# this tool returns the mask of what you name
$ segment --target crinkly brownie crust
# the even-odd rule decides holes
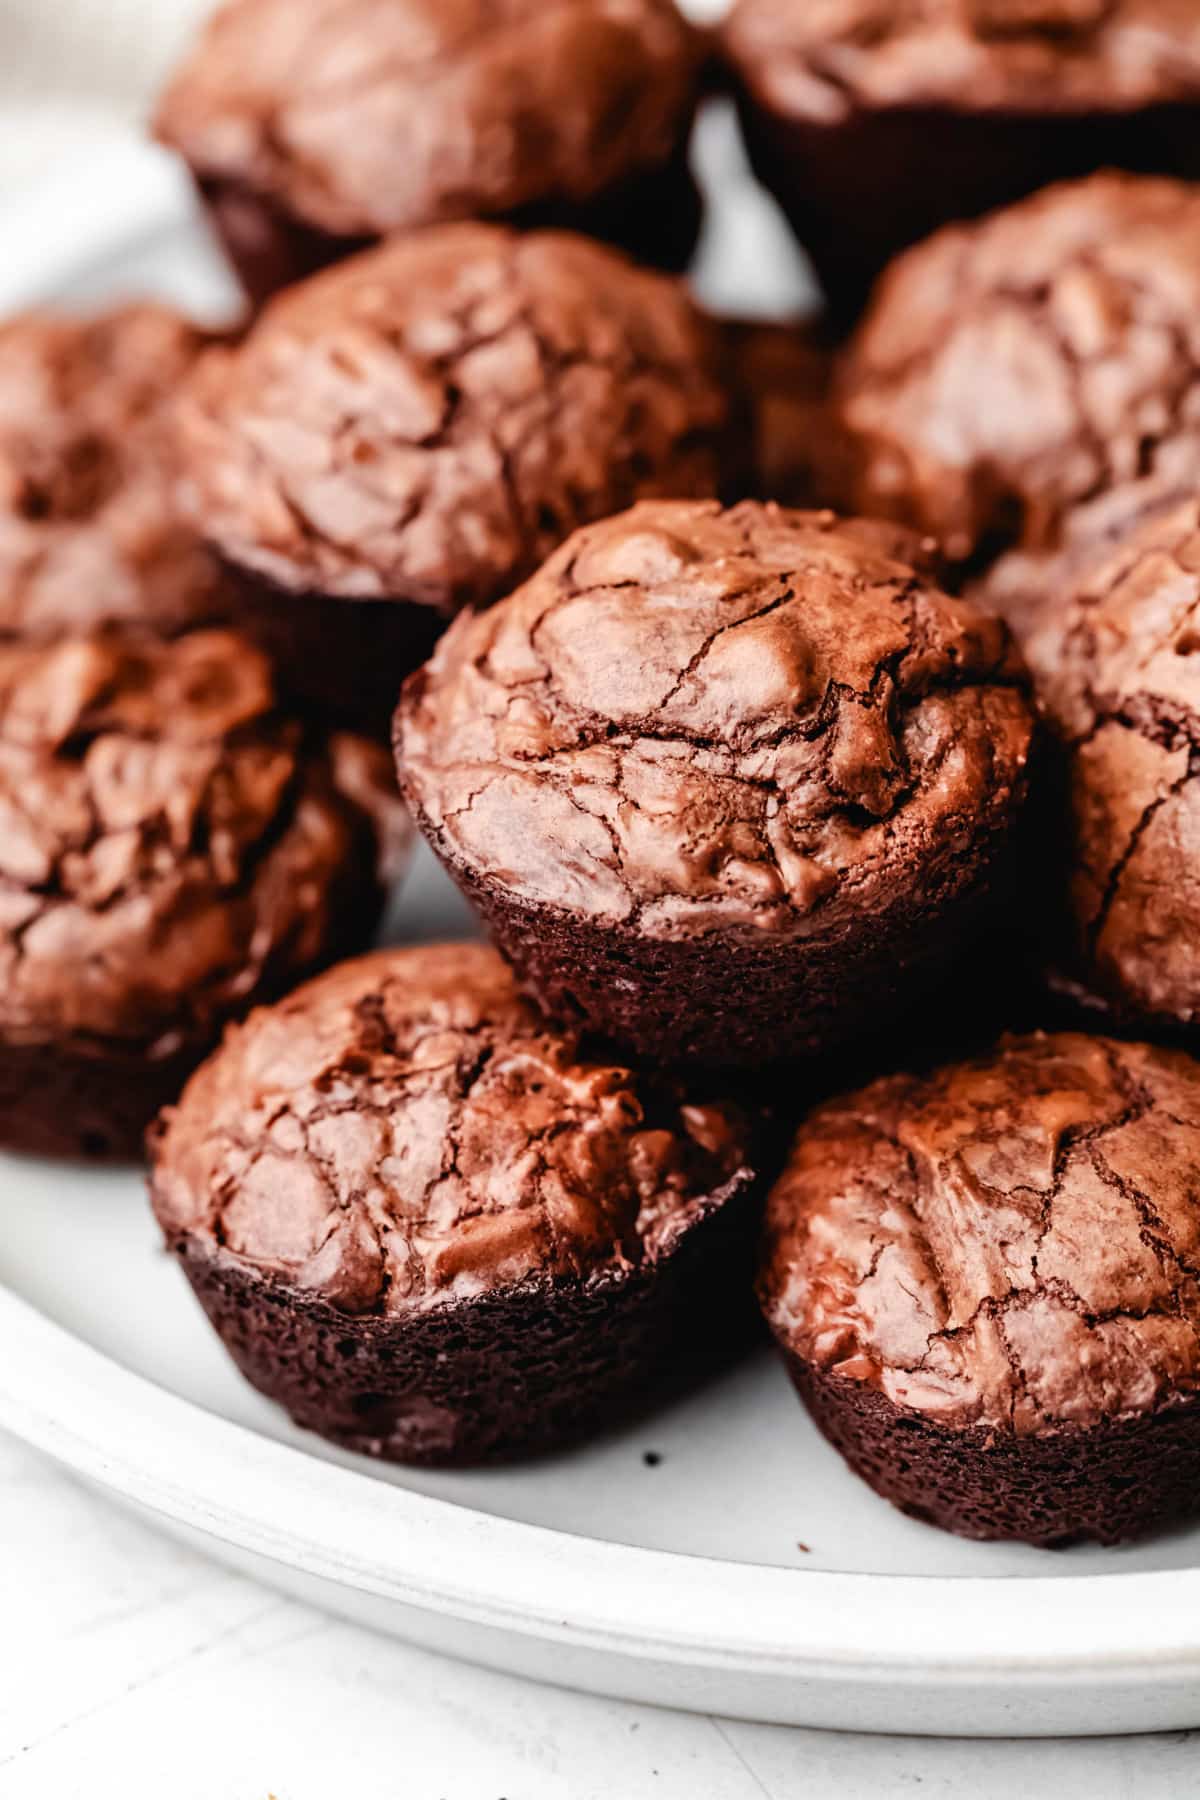
[[[1123,1020],[1152,1028],[1194,1027],[1200,1016],[1200,730],[1200,509],[1192,499],[1151,515],[1117,544],[1096,554],[1066,587],[1029,643],[1061,761],[1064,810],[1068,827],[1063,876],[1069,892],[1069,969]]]
[[[886,513],[940,537],[951,560],[978,563],[1017,542],[1032,551],[1054,548],[1075,511],[1133,483],[1172,494],[1191,474],[1200,437],[1200,190],[1183,183],[1110,174],[1052,188],[975,225],[947,229],[900,258],[885,277],[839,371],[838,413],[857,451],[852,500],[863,511]]]
[[[697,88],[699,41],[669,0],[358,0],[323,0],[297,8],[290,0],[234,0],[217,11],[158,104],[156,130],[191,166],[251,292],[260,296],[368,242],[404,230],[474,218],[588,230],[682,266],[695,238],[700,209],[684,160]]]
[[[379,952],[330,972],[269,1011],[256,1013],[195,1076],[156,1134],[152,1189],[158,1218],[211,1318],[245,1374],[303,1424],[370,1453],[406,1460],[459,1462],[550,1447],[607,1422],[688,1365],[702,1342],[731,1337],[740,1318],[735,1275],[745,1253],[750,1144],[741,1110],[593,1057],[519,998],[499,956],[478,944]]]
[[[406,688],[395,724],[401,782],[418,821],[534,994],[554,1016],[579,1017],[649,1056],[748,1065],[825,1048],[914,987],[956,945],[985,893],[1022,794],[1033,721],[1021,666],[1002,625],[941,593],[896,556],[889,528],[747,503],[725,512],[715,503],[647,503],[575,536],[523,588],[488,614],[461,619]]]
[[[605,515],[646,491],[712,492],[718,481],[726,410],[714,338],[679,286],[585,240],[559,233],[520,235],[496,226],[461,224],[410,234],[325,273],[275,301],[239,346],[208,353],[185,394],[180,429],[197,526],[229,561],[293,591],[424,604],[442,613],[495,599],[588,517]]]
[[[0,1137],[8,1144],[91,1153],[133,1154],[146,1121],[215,1040],[227,1019],[368,938],[405,835],[382,751],[347,734],[324,742],[278,712],[268,666],[246,641],[227,631],[207,631],[167,641],[116,631],[46,647],[0,646]]]
[[[1200,1324],[1194,1170],[1200,1131],[1200,1068],[1180,1052],[1065,1033],[1004,1040],[996,1051],[925,1077],[891,1077],[818,1109],[801,1128],[768,1204],[758,1289],[767,1320],[820,1426],[870,1484],[907,1509],[966,1535],[1061,1542],[1081,1535],[1114,1542],[1192,1511],[1200,1465]]]
[[[669,160],[690,117],[697,62],[697,43],[668,0],[351,0],[320,0],[300,10],[289,0],[235,0],[219,8],[159,104],[157,130],[204,177],[237,181],[267,195],[292,215],[334,236],[381,236],[425,225],[506,214],[552,196],[588,201],[635,172]]]
[[[81,318],[47,312],[24,313],[0,326],[0,637],[45,641],[121,620],[171,632],[228,617],[228,604],[214,563],[180,513],[166,407],[207,341],[200,331],[166,307],[137,303]]]

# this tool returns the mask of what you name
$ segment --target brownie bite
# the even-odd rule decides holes
[[[1200,740],[1200,504],[1193,498],[1152,516],[1080,571],[1029,646],[1061,764],[1061,811],[1048,821],[1052,841],[1042,866],[1062,861],[1069,916],[1063,971],[1126,1029],[1193,1032],[1200,1021]]]
[[[738,1106],[620,1066],[549,1026],[518,996],[501,958],[484,945],[460,943],[381,951],[335,968],[231,1032],[159,1123],[152,1148],[151,1197],[166,1240],[242,1373],[304,1426],[360,1451],[403,1462],[462,1463],[555,1448],[640,1406],[736,1326],[741,1281],[749,1282],[750,1128]]]
[[[836,312],[853,314],[889,258],[944,224],[1014,202],[1051,181],[1085,176],[1105,167],[1192,177],[1200,175],[1200,15],[1175,0],[873,0],[737,0],[723,30],[724,49],[739,91],[744,130],[758,174],[784,206]]]
[[[1194,1176],[1200,1152],[1200,1066],[1178,1051],[1067,1033],[1010,1038],[979,1059],[941,1069],[927,1078],[891,1077],[817,1109],[801,1127],[768,1204],[759,1280],[760,1300],[793,1379],[821,1430],[872,1488],[916,1517],[969,1537],[1020,1539],[1047,1546],[1084,1538],[1111,1544],[1195,1514],[1200,1496],[1200,1212]]]
[[[165,640],[116,630],[41,646],[0,643],[0,1144],[58,1155],[135,1156],[145,1125],[212,1045],[227,1019],[368,939],[404,841],[403,817],[381,747],[347,735],[319,741],[277,711],[269,668],[255,648],[231,632],[214,629]]]
[[[714,333],[672,279],[644,272],[607,248],[565,233],[518,234],[500,226],[469,224],[429,228],[365,253],[276,299],[239,348],[211,351],[196,372],[179,421],[194,518],[226,563],[242,574],[239,617],[267,642],[293,688],[354,721],[390,715],[402,680],[458,608],[492,602],[528,573],[577,525],[623,507],[644,493],[714,493],[723,467],[727,408]]]
[[[894,528],[754,503],[655,502],[578,532],[520,590],[486,614],[463,616],[405,688],[395,723],[401,784],[420,826],[532,993],[554,1018],[578,1018],[648,1058],[747,1067],[822,1051],[877,1027],[955,953],[984,908],[1022,797],[1033,719],[1021,664],[1002,623],[945,595],[896,555]]]
[[[1200,435],[1200,188],[1167,180],[1109,173],[1058,186],[974,225],[948,228],[900,258],[885,276],[839,370],[837,412],[854,445],[855,474],[848,497],[863,511],[883,511],[940,537],[951,560],[978,569],[1013,544],[1036,553],[1052,551],[1068,531],[1083,535],[1080,513],[1103,508],[1113,491],[1129,489],[1133,508],[1194,479]]]
[[[668,0],[292,0],[232,0],[217,10],[158,104],[156,130],[188,163],[250,297],[259,299],[364,245],[401,230],[473,218],[574,229],[615,242],[650,262],[680,270],[690,257],[700,225],[700,199],[686,159],[699,75],[699,40]]]
[[[208,338],[165,306],[130,304],[86,317],[33,311],[0,324],[0,639],[24,638],[44,641],[111,621],[138,621],[168,632],[220,618],[228,606],[215,563],[179,514],[166,407]]]

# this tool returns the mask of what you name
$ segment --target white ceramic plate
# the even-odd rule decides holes
[[[156,1239],[139,1176],[0,1158],[0,1421],[101,1488],[267,1580],[390,1631],[505,1668],[627,1697],[776,1721],[969,1735],[1139,1730],[1200,1725],[1200,1530],[1120,1551],[1047,1552],[963,1543],[903,1518],[854,1479],[811,1428],[775,1363],[765,1354],[661,1414],[575,1453],[519,1468],[456,1475],[383,1469],[305,1437],[239,1380]],[[211,312],[232,299],[174,168],[154,153],[128,143],[65,175],[6,219],[0,306],[50,297],[93,300],[153,288]],[[796,261],[734,163],[726,123],[714,119],[704,149],[719,173],[721,210],[701,261],[705,291],[729,303],[780,305],[803,290]],[[424,855],[397,901],[388,935],[409,940],[468,929],[464,906]]]

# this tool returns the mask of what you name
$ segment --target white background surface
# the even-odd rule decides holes
[[[447,1662],[331,1620],[225,1572],[126,1519],[13,1442],[0,1438],[0,1792],[4,1800],[117,1800],[540,1800],[550,1796],[727,1800],[769,1796],[947,1795],[1182,1796],[1200,1792],[1200,1736],[1003,1744],[838,1736],[676,1715],[571,1695]],[[4,0],[0,4],[0,228],[24,184],[119,134],[141,107],[199,6],[192,0]]]

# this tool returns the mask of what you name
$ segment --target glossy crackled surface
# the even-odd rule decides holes
[[[697,61],[695,43],[670,0],[351,0],[319,0],[299,8],[290,0],[234,0],[217,11],[159,103],[156,129],[199,173],[243,182],[328,233],[367,236],[458,218],[502,214],[543,198],[583,199],[668,158],[689,122]]]
[[[1051,188],[978,224],[947,228],[903,256],[886,275],[842,369],[839,407],[860,448],[864,461],[853,484],[855,502],[863,511],[887,511],[940,535],[950,556],[960,560],[1018,539],[1035,548],[1053,541],[1074,509],[1108,491],[1139,482],[1172,493],[1190,476],[1200,432],[1200,334],[1200,196],[1183,183],[1108,173]]]
[[[923,1079],[889,1078],[818,1109],[800,1129],[787,1166],[770,1197],[760,1289],[772,1328],[785,1345],[815,1368],[859,1380],[947,1425],[983,1424],[1024,1435],[1139,1413],[1200,1388],[1200,1234],[1194,1201],[1194,1173],[1200,1140],[1200,1075],[1190,1057],[1148,1047],[1065,1034],[1005,1040],[994,1054]]]
[[[0,327],[0,635],[46,638],[112,620],[147,619],[171,631],[221,615],[223,603],[216,569],[176,507],[164,403],[193,364],[206,339],[166,306],[130,303],[82,320],[47,311],[29,311]]]
[[[747,504],[723,513],[715,504],[650,503],[575,536],[519,592],[484,615],[462,619],[406,693],[398,740],[403,775],[443,853],[521,895],[663,936],[722,925],[751,935],[803,933],[812,914],[859,913],[920,885],[922,863],[933,844],[971,859],[975,831],[1004,817],[1020,790],[1032,723],[1020,663],[1001,624],[946,596],[894,556],[900,540],[889,529]]]
[[[1189,500],[1151,517],[1113,549],[1088,563],[1028,639],[1050,716],[1066,752],[1072,850],[1071,897],[1078,956],[1093,982],[1130,1009],[1188,1022],[1200,1014],[1200,889],[1196,877],[1200,846],[1200,509]]]
[[[517,234],[496,225],[453,225],[428,229],[368,252],[297,287],[271,305],[240,348],[206,356],[182,410],[181,434],[196,524],[230,559],[285,586],[353,597],[412,599],[442,610],[494,599],[537,564],[576,526],[651,493],[711,494],[718,484],[726,416],[714,336],[675,282],[635,268],[617,253],[564,233]]]
[[[704,1201],[746,1166],[748,1122],[732,1103],[690,1101],[682,1091],[586,1056],[571,1037],[552,1032],[517,994],[499,956],[480,944],[379,951],[331,971],[270,1010],[255,1013],[192,1080],[158,1144],[154,1175],[155,1208],[169,1239],[188,1238],[327,1298],[346,1312],[398,1312],[539,1276],[587,1278],[593,1272],[629,1270],[666,1247]]]
[[[159,1055],[208,1037],[224,1015],[249,999],[264,980],[307,968],[335,941],[353,885],[365,897],[377,882],[375,843],[404,836],[380,748],[352,737],[335,737],[327,749],[307,743],[299,726],[278,715],[268,665],[245,641],[226,631],[203,631],[168,642],[119,633],[47,646],[0,646],[0,1028],[7,1043],[111,1041],[156,1048]]]

